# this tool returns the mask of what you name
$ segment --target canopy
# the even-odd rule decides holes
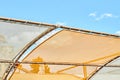
[[[57,80],[67,80],[65,79],[74,80],[89,80],[87,79],[94,80],[101,80],[108,79],[108,77],[107,76],[103,75],[99,75],[99,72],[102,73],[103,69],[111,70],[112,69],[117,70],[113,67],[105,67],[107,63],[111,63],[110,61],[114,59],[119,56],[120,56],[120,46],[119,48],[120,42],[120,37],[116,35],[109,34],[96,32],[92,31],[78,29],[66,27],[67,26],[54,25],[39,23],[23,21],[20,21],[12,19],[1,18],[0,26],[2,26],[0,30],[0,56],[1,54],[0,59],[8,60],[12,60],[12,65],[8,65],[9,67],[5,73],[5,70],[6,68],[2,69],[1,76],[3,76],[3,79],[14,80],[19,80],[19,78],[23,80],[39,80],[39,78],[42,80],[50,80],[48,79]],[[45,38],[40,44],[38,41],[37,46],[32,49],[29,48],[32,47],[35,45],[35,42],[40,40],[42,38]],[[116,79],[117,80],[118,78],[119,72],[117,75],[113,73],[115,75]],[[49,35],[47,34],[51,34],[46,39],[45,36],[45,35]],[[59,30],[59,31],[55,33],[55,30]],[[104,77],[100,79],[98,78],[101,77],[106,76]],[[119,60],[115,60],[118,62],[119,64]],[[6,63],[4,66],[6,66],[7,68]],[[115,64],[110,64],[113,65],[117,65]],[[37,77],[32,77],[32,76],[36,76]],[[0,64],[3,65],[3,63]],[[105,68],[103,68],[104,65]],[[27,50],[27,55],[26,53]],[[5,74],[3,75],[4,72]]]

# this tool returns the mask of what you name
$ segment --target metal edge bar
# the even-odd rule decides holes
[[[54,65],[67,65],[80,66],[87,66],[100,67],[120,67],[120,65],[108,65],[104,64],[106,65],[102,64],[90,64],[78,63],[64,62],[31,62],[27,61],[21,62],[17,62],[6,60],[4,61],[0,61],[0,63],[14,63],[15,64],[14,67],[19,64],[41,64]],[[110,63],[109,61],[107,64]],[[116,59],[115,57],[114,59]],[[119,57],[120,57],[120,56],[119,55]],[[117,56],[117,58],[118,58],[118,57]],[[113,59],[112,60],[113,62]]]
[[[102,36],[110,36],[118,38],[120,38],[120,36],[118,35],[105,33],[101,32],[97,32],[88,30],[86,30],[75,28],[70,27],[66,26],[58,25],[45,23],[35,22],[25,20],[21,20],[9,18],[0,18],[0,20],[10,22],[19,22],[19,23],[28,25],[29,24],[33,24],[37,26],[41,25],[45,26],[49,26],[59,28],[67,29],[68,30],[72,30],[76,31],[83,32],[90,34],[96,34]]]

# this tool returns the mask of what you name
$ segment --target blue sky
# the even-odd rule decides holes
[[[120,0],[1,0],[0,3],[0,16],[3,17],[13,18],[27,20],[42,22],[54,24],[58,24],[75,27],[83,29],[92,30],[102,32],[113,33],[113,34],[117,33],[120,34]]]

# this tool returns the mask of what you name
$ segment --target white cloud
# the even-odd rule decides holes
[[[106,18],[116,18],[117,16],[112,15],[114,14],[109,13],[106,13],[102,14],[98,17],[96,17],[96,20],[100,20]]]
[[[90,13],[89,16],[96,17],[96,12],[92,12],[94,13]]]
[[[111,13],[104,13],[99,15],[98,16],[96,12],[92,12],[94,13],[90,13],[89,16],[94,17],[96,21],[97,21],[107,18],[118,18],[118,16],[116,16]]]
[[[103,13],[103,16],[108,17],[114,17],[113,14],[109,13],[105,13],[104,15]]]

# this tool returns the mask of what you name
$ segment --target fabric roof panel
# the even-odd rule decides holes
[[[43,61],[52,62],[75,62],[81,63],[90,62],[88,61],[92,60],[103,57],[110,55],[112,55],[120,51],[120,46],[119,48],[120,42],[120,38],[107,37],[101,36],[92,35],[86,34],[81,33],[72,31],[63,30],[44,42],[44,43],[40,45],[26,57],[23,61],[28,61],[33,59],[34,58],[38,57],[38,56],[43,58],[45,60]]]
[[[0,59],[3,60],[13,60],[18,53],[28,44],[38,36],[45,32],[48,32],[46,31],[52,27],[46,26],[37,26],[33,25],[21,24],[13,22],[14,23],[4,22],[0,21]],[[8,66],[8,65],[5,67],[3,68],[5,69],[1,68],[3,69],[1,73],[0,71],[0,73],[3,74]],[[0,76],[1,77],[3,75],[0,75]],[[3,63],[2,65],[4,65]]]
[[[93,64],[97,64],[97,65],[101,64],[103,65],[110,60],[115,57],[119,55],[120,55],[120,46],[119,48],[120,42],[120,38],[117,38],[109,36],[105,36],[97,35],[93,34],[93,35],[90,34],[73,31],[67,30],[62,30],[41,44],[36,48],[27,56],[25,58],[23,61],[30,61],[30,62],[35,59],[39,57],[43,59],[43,62],[59,62],[63,63],[65,62],[78,63]],[[68,71],[63,71],[63,73],[69,74],[71,73],[75,73],[71,75],[73,75],[82,76],[87,78],[97,70],[101,67],[90,67],[86,66],[84,69],[84,66],[80,68],[74,68],[69,70],[69,66],[68,69]],[[80,75],[77,71],[76,73],[74,72],[76,69],[81,72],[80,73]],[[62,70],[66,70],[66,67],[65,69]],[[51,69],[53,69],[52,67]],[[23,65],[24,67],[24,64]]]

